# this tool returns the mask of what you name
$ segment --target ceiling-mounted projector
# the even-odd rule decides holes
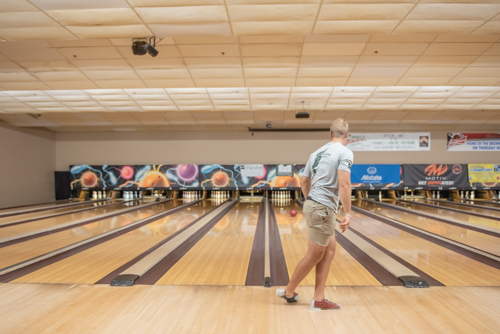
[[[296,111],[295,118],[308,118],[310,117],[310,113],[309,110],[305,111],[305,109],[304,105],[305,101],[301,101],[302,105],[303,105],[303,109],[302,111],[298,111],[296,107]]]

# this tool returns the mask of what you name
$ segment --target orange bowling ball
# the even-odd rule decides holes
[[[165,176],[157,172],[149,172],[151,173],[146,173],[145,177],[143,178],[141,183],[141,187],[147,188],[156,187],[168,187],[170,186],[168,181]]]
[[[81,180],[82,184],[87,187],[91,187],[95,186],[97,182],[97,178],[95,174],[91,172],[87,172],[83,174]]]
[[[296,178],[292,176],[279,176],[275,179],[273,187],[277,188],[288,187],[299,187],[300,185]]]
[[[213,181],[214,186],[219,187],[223,187],[227,185],[228,181],[228,177],[226,173],[222,172],[218,172],[214,174],[212,178],[212,183]]]

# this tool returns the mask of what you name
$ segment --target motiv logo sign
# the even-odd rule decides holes
[[[446,165],[443,166],[442,163],[439,167],[435,164],[432,164],[425,168],[424,173],[429,177],[438,177],[444,174],[448,171],[448,166]]]

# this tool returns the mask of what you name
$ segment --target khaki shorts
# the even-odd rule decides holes
[[[304,214],[308,228],[308,239],[322,246],[327,246],[330,238],[334,234],[335,230],[336,214],[334,210],[320,203],[310,200],[306,200],[303,209]]]

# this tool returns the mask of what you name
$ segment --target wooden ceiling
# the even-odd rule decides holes
[[[42,127],[59,132],[82,131],[237,131],[270,123],[276,126],[323,127],[335,117],[346,117],[351,123],[380,125],[401,124],[420,126],[442,124],[498,127],[500,114],[500,1],[430,0],[287,0],[0,0],[0,120],[22,127]],[[157,45],[159,56],[133,56],[131,48],[132,38],[149,37],[154,35],[162,39]],[[311,109],[311,118],[299,120],[294,118],[295,109]]]

